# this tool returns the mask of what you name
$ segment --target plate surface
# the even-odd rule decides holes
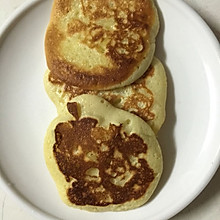
[[[164,172],[159,185],[152,198],[146,205],[134,210],[123,212],[91,213],[70,208],[64,205],[59,197],[54,183],[46,167],[43,156],[43,140],[48,126],[56,115],[56,109],[45,93],[43,85],[43,77],[46,67],[44,52],[44,36],[49,19],[52,1],[34,1],[27,3],[14,14],[3,27],[0,31],[0,150],[0,167],[1,175],[0,182],[2,187],[28,210],[33,213],[41,219],[83,219],[110,220],[123,218],[127,220],[140,219],[167,219],[176,214],[194,199],[207,184],[219,166],[220,156],[220,137],[219,133],[220,127],[220,65],[219,44],[203,21],[188,7],[182,1],[158,0],[158,4],[161,24],[160,32],[157,39],[157,49],[156,54],[164,64],[167,72],[168,84],[167,116],[166,121],[159,134],[159,138],[164,156]]]

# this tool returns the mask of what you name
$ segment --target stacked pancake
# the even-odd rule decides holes
[[[50,125],[47,131],[44,148],[46,164],[55,182],[60,195],[63,201],[70,206],[91,211],[116,211],[132,209],[143,205],[150,197],[158,184],[162,171],[163,164],[161,150],[156,135],[164,122],[165,116],[166,88],[167,90],[166,75],[162,63],[154,57],[155,41],[159,26],[157,11],[153,0],[132,0],[128,1],[122,0],[54,0],[51,16],[45,39],[45,49],[48,68],[45,74],[44,81],[46,92],[56,106],[58,115]]]

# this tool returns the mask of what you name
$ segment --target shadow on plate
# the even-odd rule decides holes
[[[159,184],[150,200],[150,201],[154,199],[162,189],[165,185],[169,178],[172,172],[175,163],[176,157],[176,148],[174,136],[174,127],[176,122],[175,103],[174,85],[171,72],[170,71],[168,66],[166,66],[166,52],[164,48],[164,35],[165,25],[163,15],[158,5],[157,5],[160,22],[160,29],[158,35],[156,39],[156,56],[160,59],[164,66],[166,72],[167,78],[167,92],[166,115],[166,119],[160,131],[159,130],[158,139],[162,150],[163,156],[163,160],[164,164],[163,173],[160,181]]]

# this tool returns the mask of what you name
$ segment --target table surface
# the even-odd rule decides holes
[[[200,195],[187,207],[171,219],[174,220],[210,220],[216,220],[220,219],[220,170],[219,168],[214,177]],[[206,21],[213,31],[220,42],[220,0],[183,0],[198,12],[202,18]],[[32,216],[28,213],[21,207],[11,198],[4,192],[0,188],[0,220],[36,220],[36,217]],[[0,26],[4,23],[5,19],[7,19],[15,9],[21,5],[26,0],[0,0]]]

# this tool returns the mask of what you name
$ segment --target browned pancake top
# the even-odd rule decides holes
[[[56,141],[53,147],[53,152],[60,170],[65,176],[67,182],[71,182],[72,186],[67,191],[67,195],[72,204],[81,205],[106,206],[110,204],[119,204],[124,203],[133,199],[136,200],[144,195],[149,186],[154,179],[154,173],[146,161],[140,155],[146,154],[147,150],[147,146],[137,134],[127,135],[123,130],[121,125],[118,126],[111,124],[108,129],[98,126],[98,121],[93,118],[78,118],[77,107],[77,103],[68,103],[68,110],[77,120],[59,123],[56,127],[55,131],[55,137]]]
[[[48,28],[45,41],[46,54],[48,66],[50,70],[50,78],[54,80],[63,82],[70,86],[77,86],[84,89],[94,89],[101,90],[119,84],[128,79],[146,56],[151,43],[151,29],[155,22],[156,12],[151,0],[134,0],[130,1],[120,0],[97,0],[89,1],[81,0],[80,2],[86,21],[75,18],[66,22],[60,22],[60,18],[64,18],[74,10],[73,5],[74,0],[55,0],[54,7],[52,13],[51,21]],[[104,54],[110,61],[108,65],[100,65],[90,68],[83,66],[78,66],[71,62],[67,61],[60,50],[61,43],[77,33],[81,33],[80,42],[90,48],[95,49],[100,53]],[[105,24],[105,18],[106,21],[113,19],[115,24],[113,27]]]

